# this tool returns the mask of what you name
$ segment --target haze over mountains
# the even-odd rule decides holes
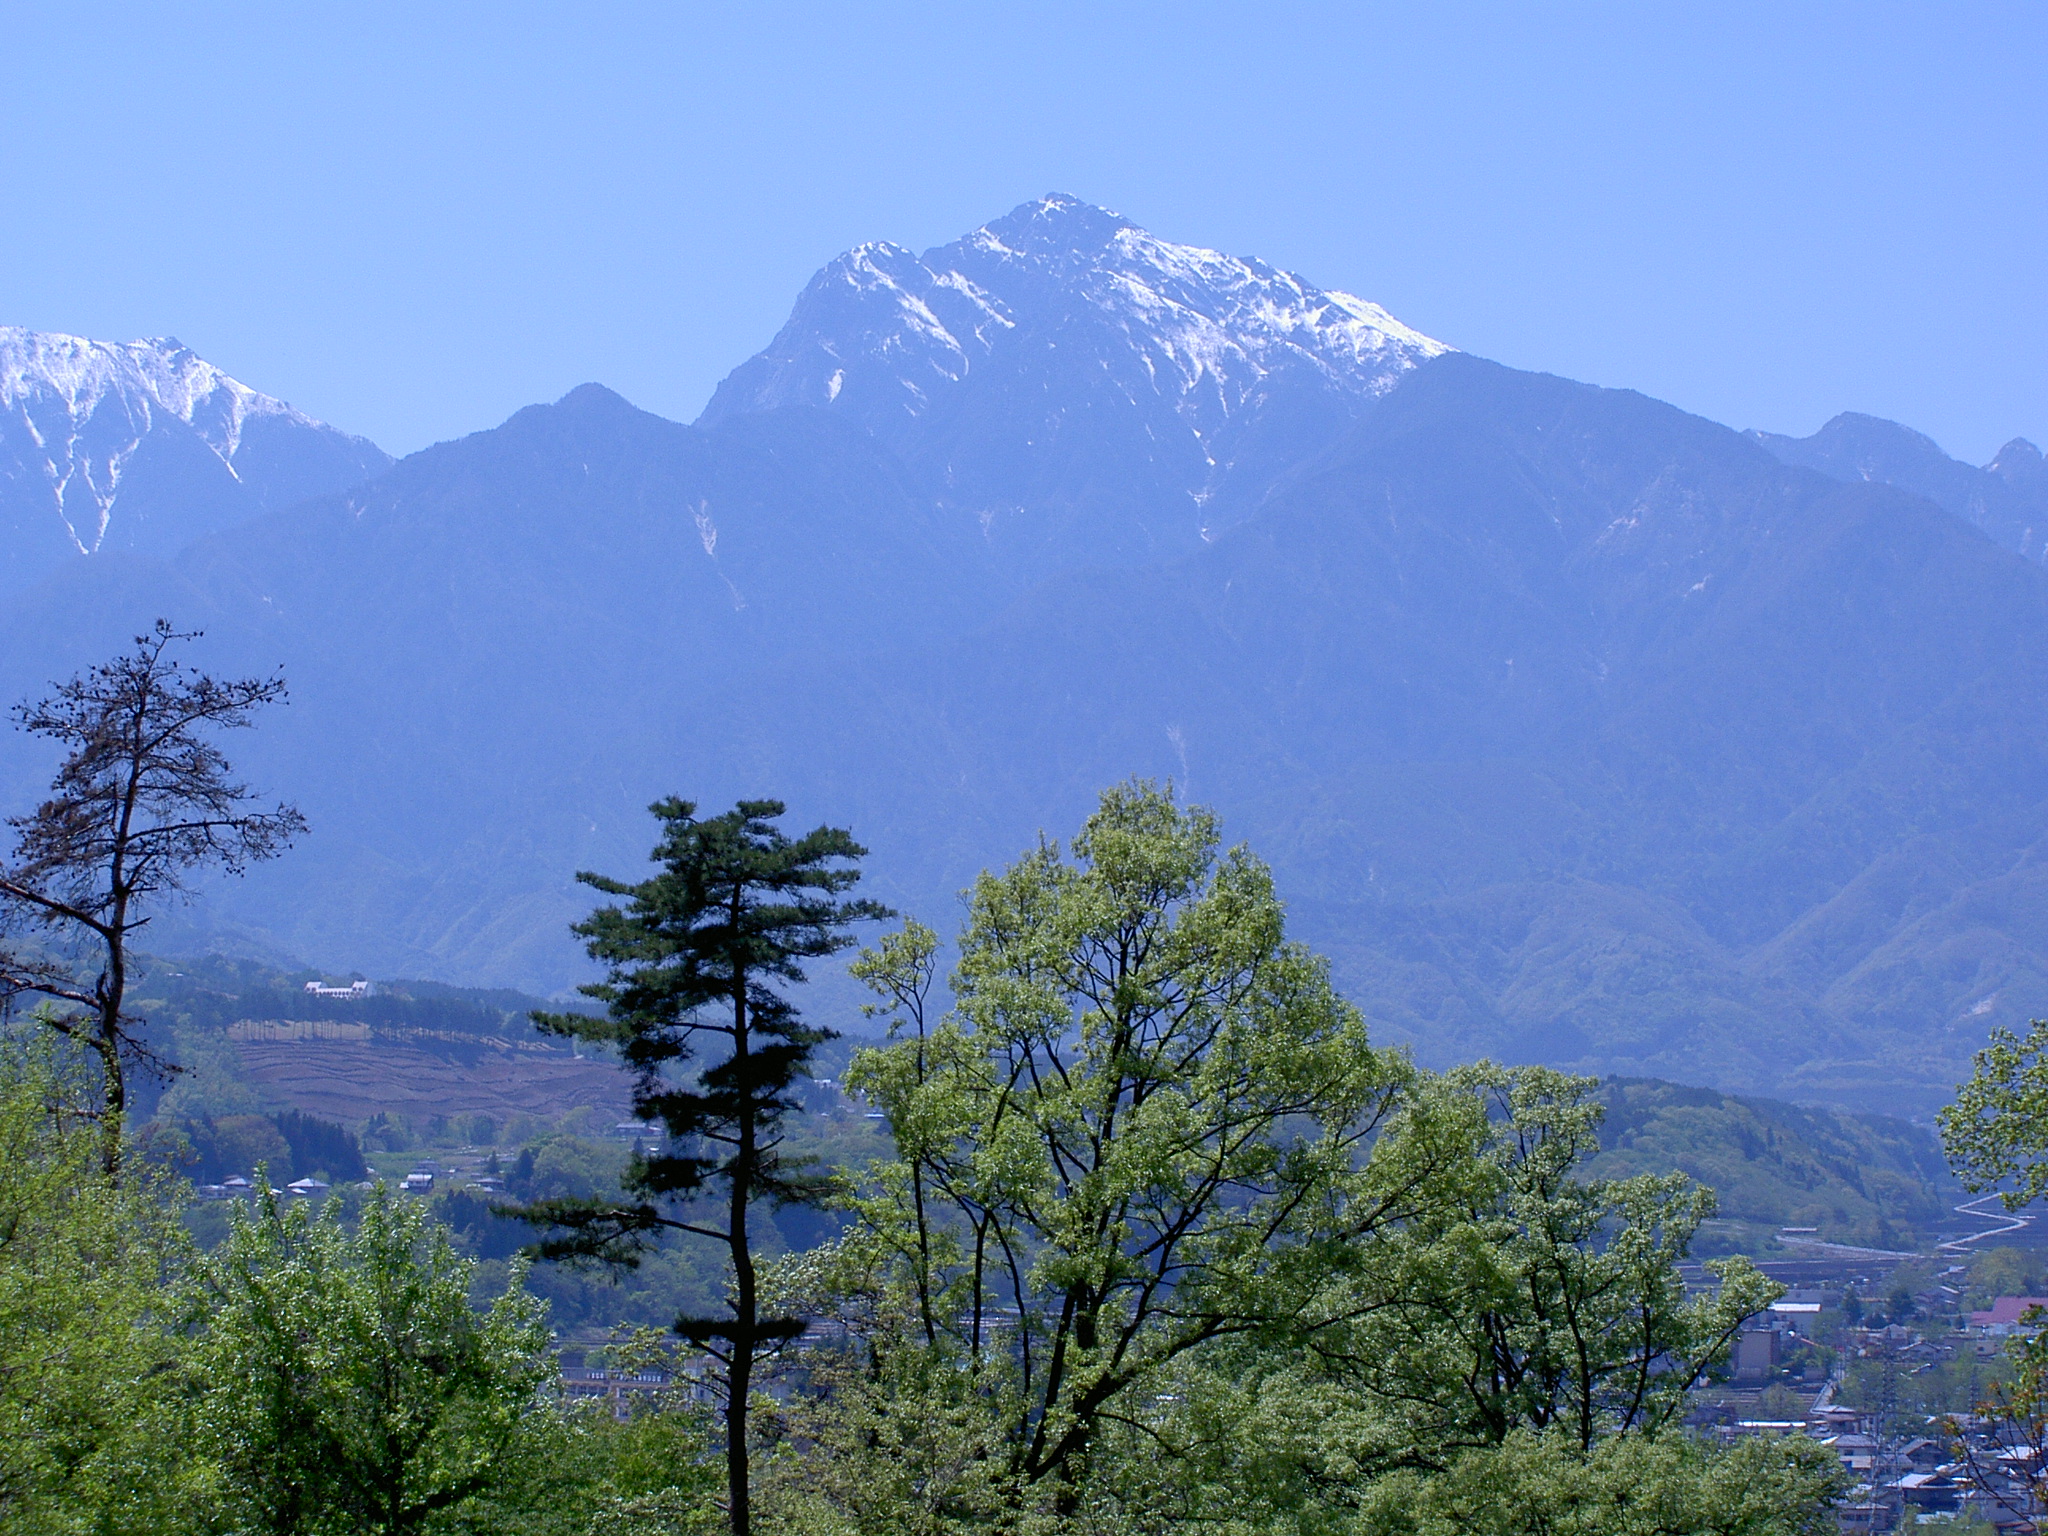
[[[2007,443],[1989,465],[1979,468],[1953,460],[1925,435],[1881,418],[1845,412],[1802,440],[1760,431],[1750,434],[1784,462],[1809,467],[1838,480],[1883,482],[1921,494],[1978,527],[1997,543],[2035,560],[2048,559],[2048,468],[2038,447],[2022,438]]]
[[[1380,1031],[1437,1063],[1482,1052],[1900,1110],[1941,1098],[1988,1027],[2048,1011],[2048,709],[2038,660],[2048,639],[2047,498],[2038,453],[2018,442],[1975,471],[1893,424],[1845,416],[1805,441],[1736,432],[1639,396],[1511,370],[1454,352],[1363,302],[1259,265],[1168,243],[1075,199],[1045,198],[933,253],[864,246],[821,271],[769,348],[734,371],[695,426],[658,420],[595,385],[384,469],[372,449],[295,416],[336,477],[289,506],[185,414],[167,410],[232,477],[153,517],[203,531],[181,547],[105,534],[21,596],[0,641],[0,688],[15,697],[97,658],[159,613],[204,629],[216,669],[286,667],[294,703],[238,747],[238,767],[301,800],[315,831],[290,858],[216,894],[192,920],[217,936],[337,967],[554,989],[576,976],[574,869],[637,869],[656,794],[784,796],[798,819],[847,822],[871,848],[874,893],[946,930],[974,870],[1074,827],[1101,785],[1131,773],[1173,777],[1273,861],[1302,935],[1325,949]],[[0,767],[20,804],[49,764],[13,740]],[[30,464],[10,416],[0,452]],[[149,483],[134,448],[120,495]]]

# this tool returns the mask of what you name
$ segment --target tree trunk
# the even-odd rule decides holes
[[[102,1147],[101,1156],[103,1172],[110,1181],[119,1178],[127,1097],[117,1033],[103,1021],[91,1045],[101,1064],[104,1078],[101,1124]]]
[[[729,1514],[732,1536],[750,1536],[751,1526],[748,1398],[750,1394],[754,1344],[744,1312],[752,1310],[752,1277],[750,1264],[743,1264],[736,1287],[735,1310],[742,1314],[731,1343],[726,1416]]]
[[[751,1536],[749,1429],[749,1400],[758,1326],[757,1282],[749,1246],[748,1209],[752,1169],[757,1152],[755,1116],[750,1098],[741,1108],[737,1130],[738,1146],[732,1164],[729,1247],[734,1268],[734,1327],[731,1342],[726,1417],[729,1513],[732,1536]],[[734,1026],[734,1058],[742,1064],[749,1053],[744,968],[735,967]],[[743,1064],[734,1074],[743,1096],[751,1093]]]
[[[121,1021],[125,990],[125,948],[121,925],[125,919],[126,902],[117,903],[112,932],[104,937],[107,953],[107,969],[97,988],[100,1010],[93,1048],[99,1057],[104,1075],[102,1135],[102,1160],[104,1172],[110,1181],[119,1177],[127,1100],[125,1074],[121,1057]]]

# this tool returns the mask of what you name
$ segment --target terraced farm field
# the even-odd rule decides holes
[[[248,1078],[269,1088],[296,1109],[354,1126],[379,1112],[412,1117],[475,1113],[506,1117],[519,1112],[552,1119],[584,1105],[623,1117],[628,1110],[630,1078],[614,1064],[557,1053],[485,1045],[457,1056],[381,1041],[312,1039],[292,1041],[241,1040],[237,1044]]]

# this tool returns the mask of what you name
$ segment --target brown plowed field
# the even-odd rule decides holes
[[[514,1050],[486,1050],[474,1061],[462,1062],[402,1045],[327,1040],[284,1041],[238,1041],[247,1076],[268,1087],[298,1110],[354,1125],[381,1111],[416,1119],[437,1114],[488,1114],[505,1118],[520,1112],[552,1118],[584,1105],[623,1116],[629,1108],[630,1077],[617,1066],[603,1062]]]

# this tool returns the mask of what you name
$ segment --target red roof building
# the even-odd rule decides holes
[[[2040,1308],[2048,1312],[2048,1297],[2024,1297],[2002,1296],[1997,1298],[1989,1311],[1975,1311],[1970,1314],[1970,1322],[1972,1327],[2009,1327],[2020,1322],[2024,1313],[2033,1308]]]

